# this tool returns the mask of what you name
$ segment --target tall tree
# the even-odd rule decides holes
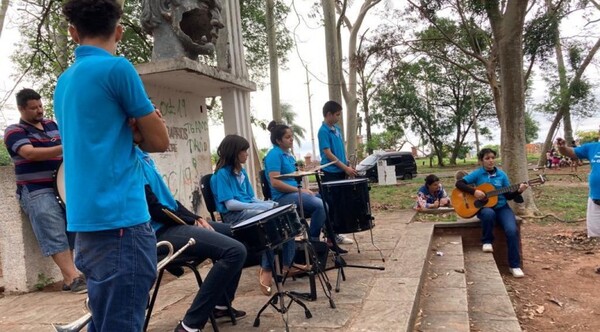
[[[291,128],[293,134],[294,140],[299,147],[301,146],[300,143],[301,139],[303,140],[305,137],[306,130],[295,122],[296,114],[293,110],[293,106],[287,103],[281,103],[281,117],[284,122]]]
[[[1,0],[0,5],[0,36],[1,36],[3,28],[6,15],[7,11],[9,7],[9,0]]]
[[[279,89],[279,77],[278,73],[279,67],[276,40],[276,29],[274,16],[274,6],[275,8],[274,0],[266,0],[266,13],[265,13],[267,29],[267,39],[269,60],[270,74],[271,100],[273,119],[277,121],[281,120],[280,98]]]

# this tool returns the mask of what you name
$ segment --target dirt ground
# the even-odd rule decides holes
[[[557,221],[549,222],[528,220],[521,227],[525,278],[517,280],[505,274],[504,280],[523,331],[600,331],[600,274],[595,271],[600,265],[600,238],[587,238],[585,221],[566,223]],[[571,184],[560,183],[546,185],[581,186],[584,191],[588,183]]]

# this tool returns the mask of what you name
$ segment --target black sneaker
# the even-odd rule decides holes
[[[176,327],[175,326],[174,332],[187,332],[187,330],[183,327],[182,322],[181,320]],[[203,331],[199,329],[195,329],[195,331],[201,332]]]
[[[335,247],[328,238],[326,242],[330,251],[335,253],[336,251]],[[337,246],[337,252],[340,254],[347,254],[348,252],[347,250],[340,248],[342,247]]]
[[[214,309],[213,312],[215,319],[215,320],[222,321],[231,321],[231,317],[228,309]],[[231,308],[235,316],[236,320],[238,320],[245,317],[246,316],[246,312],[245,311],[237,310],[233,308]]]

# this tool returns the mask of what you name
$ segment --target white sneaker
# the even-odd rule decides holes
[[[523,278],[525,275],[521,268],[509,268],[510,271],[513,276],[513,277],[518,278]]]
[[[493,251],[493,247],[491,243],[485,243],[484,245],[483,243],[482,250],[483,252],[492,253]]]
[[[351,239],[343,235],[339,234],[335,237],[337,245],[338,244],[354,244],[354,241]]]

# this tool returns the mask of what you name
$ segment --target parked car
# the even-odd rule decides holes
[[[410,152],[384,152],[370,155],[363,160],[357,165],[356,169],[359,177],[367,178],[371,181],[374,182],[378,181],[377,163],[381,160],[385,160],[388,166],[395,165],[396,177],[406,180],[410,180],[417,175],[417,167],[415,159]]]

